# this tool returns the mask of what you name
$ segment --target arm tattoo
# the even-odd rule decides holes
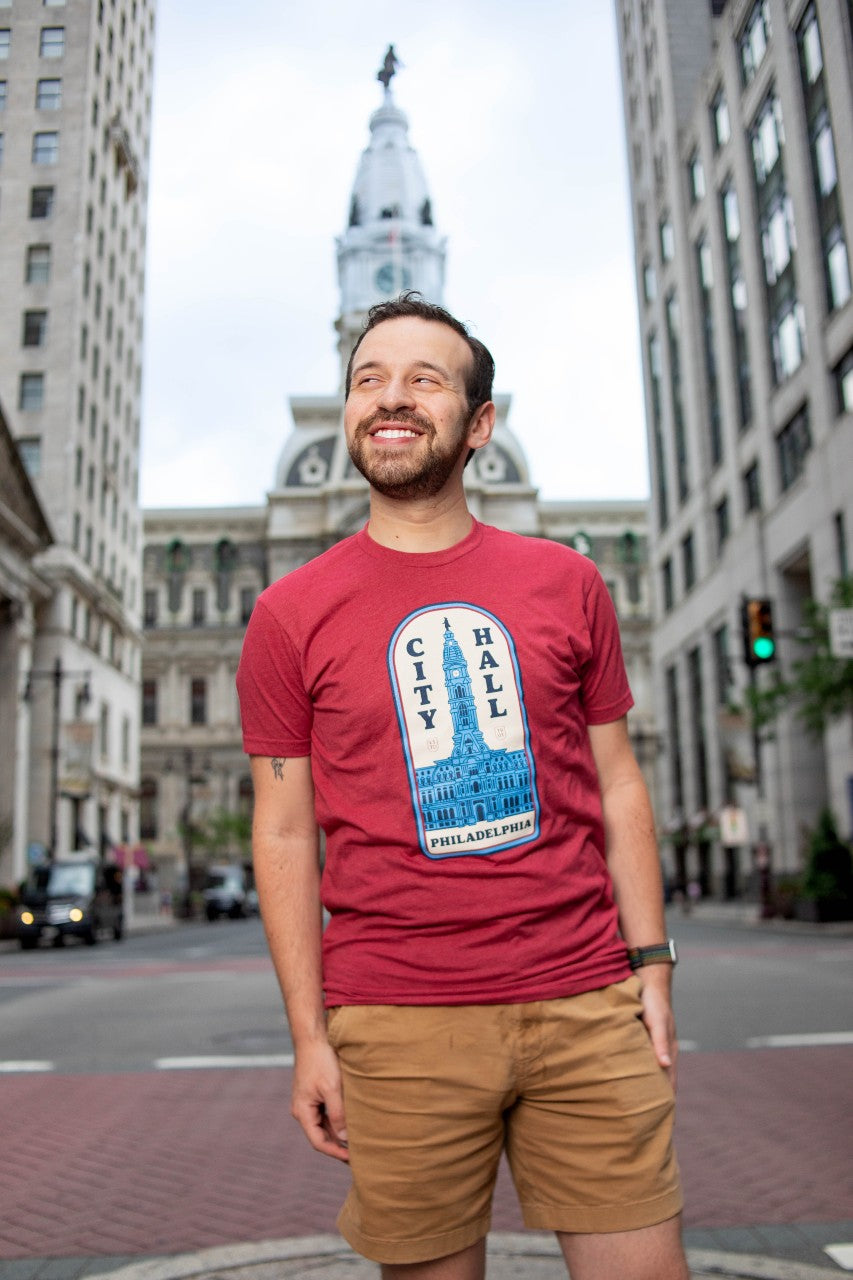
[[[286,760],[282,758],[272,758],[271,761],[272,770],[277,780],[283,780],[283,771]]]

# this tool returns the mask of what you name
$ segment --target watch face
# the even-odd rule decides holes
[[[374,277],[377,289],[384,294],[389,295],[398,291],[409,288],[411,284],[411,272],[404,266],[398,265],[386,260],[377,270]]]

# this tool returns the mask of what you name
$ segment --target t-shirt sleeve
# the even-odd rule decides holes
[[[300,663],[291,638],[263,600],[259,600],[254,609],[246,632],[236,679],[240,708],[244,749],[247,754],[267,756],[308,756],[311,750],[312,702],[305,689]]]
[[[609,592],[597,568],[593,573],[585,601],[585,610],[589,632],[591,651],[583,670],[582,695],[586,724],[605,724],[621,718],[634,705],[626,673],[615,609]]]

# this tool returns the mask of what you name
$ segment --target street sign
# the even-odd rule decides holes
[[[749,832],[746,814],[742,808],[728,805],[721,810],[719,816],[719,827],[721,843],[726,848],[740,847],[749,843]]]
[[[829,616],[830,650],[832,656],[844,659],[853,658],[853,607],[843,609],[830,609]]]

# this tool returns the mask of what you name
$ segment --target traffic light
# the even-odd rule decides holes
[[[775,660],[776,655],[776,641],[774,636],[771,601],[763,598],[745,598],[742,604],[742,625],[745,660],[748,666],[753,667]]]

